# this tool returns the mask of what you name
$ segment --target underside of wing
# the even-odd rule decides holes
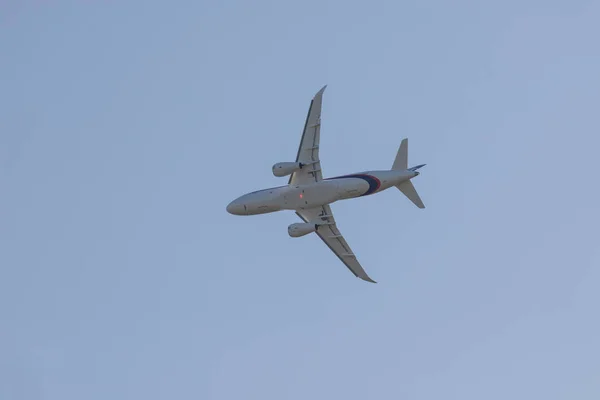
[[[289,184],[301,185],[321,181],[322,177],[319,155],[320,131],[321,119],[322,97],[327,85],[325,85],[314,97],[311,101],[308,112],[297,155],[296,162],[303,163],[303,168],[293,173],[290,177]]]
[[[316,232],[323,241],[344,264],[355,276],[368,282],[377,283],[369,277],[360,264],[350,247],[337,227],[329,205],[310,209],[296,211],[296,214],[305,222],[326,223],[326,225],[320,225]]]

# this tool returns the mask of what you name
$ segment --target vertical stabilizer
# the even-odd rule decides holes
[[[406,138],[402,140],[402,141],[398,151],[391,170],[406,170],[408,167],[408,139]]]

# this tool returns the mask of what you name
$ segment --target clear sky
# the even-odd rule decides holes
[[[600,4],[596,1],[278,1],[4,1],[0,5],[0,399],[7,399],[383,399],[532,399],[597,400],[600,396],[600,199],[598,157],[600,126]],[[321,156],[325,176],[390,167],[402,137],[410,138],[409,164],[428,163],[414,183],[428,208],[420,211],[396,190],[332,205],[339,227],[376,285],[356,279],[316,236],[288,238],[286,226],[299,220],[292,211],[246,218],[226,214],[226,203],[246,192],[288,182],[271,174],[272,163],[294,160],[310,98],[325,83]]]

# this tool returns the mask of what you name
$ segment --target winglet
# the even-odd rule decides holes
[[[364,278],[363,276],[357,276],[361,279],[368,282],[374,283],[376,284],[377,282],[373,280],[367,275],[365,274]]]
[[[327,85],[325,85],[315,94],[314,98],[315,98],[322,95],[323,93],[327,87]]]
[[[377,282],[370,278],[366,272],[361,268],[358,272],[352,271],[355,275],[357,277],[365,281],[373,283],[377,283]]]

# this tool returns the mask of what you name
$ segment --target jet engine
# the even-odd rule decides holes
[[[305,165],[299,162],[281,162],[273,165],[272,169],[273,173],[276,177],[281,177],[292,174],[294,172],[300,169]]]
[[[308,223],[295,223],[288,226],[288,234],[292,237],[300,237],[316,231],[318,227],[318,224]]]

